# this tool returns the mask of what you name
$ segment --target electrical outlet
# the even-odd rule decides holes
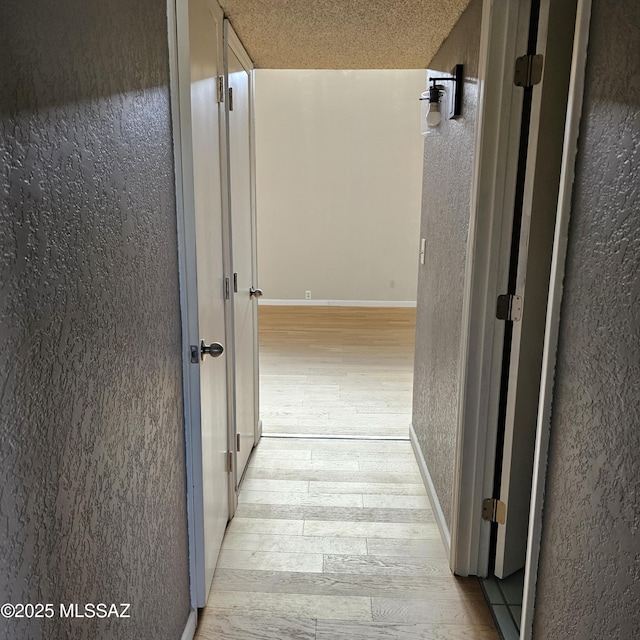
[[[305,299],[307,300],[311,300],[311,292],[310,290],[306,290],[305,293]]]

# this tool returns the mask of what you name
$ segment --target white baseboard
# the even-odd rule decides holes
[[[388,301],[366,300],[310,300],[302,299],[298,300],[288,299],[269,299],[261,298],[259,304],[267,306],[330,306],[353,307],[416,307],[416,301]]]
[[[410,428],[409,436],[424,483],[442,540],[446,548],[447,557],[450,557],[451,547],[451,538],[448,526],[441,506],[432,480],[415,432],[413,425],[411,423]]]
[[[288,433],[266,433],[261,437],[266,438],[297,439],[319,439],[326,440],[330,439],[337,440],[355,440],[378,441],[406,441],[410,439],[405,436],[371,436],[363,435],[341,434],[333,434],[329,435],[320,433],[319,434],[307,433],[298,434]]]
[[[184,630],[181,637],[181,640],[193,640],[196,631],[197,623],[197,610],[192,609],[189,616]]]

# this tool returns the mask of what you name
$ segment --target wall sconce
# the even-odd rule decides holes
[[[428,90],[421,95],[420,99],[422,102],[422,134],[427,135],[431,129],[438,126],[441,121],[441,112],[440,101],[443,93],[449,97],[447,109],[447,115],[449,119],[454,119],[461,115],[462,99],[463,73],[463,64],[458,64],[453,68],[451,77],[432,77],[428,79],[428,83],[432,83]],[[451,91],[445,91],[445,86],[440,82],[452,82],[453,86]]]

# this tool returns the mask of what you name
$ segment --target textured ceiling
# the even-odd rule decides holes
[[[348,69],[385,68],[425,68],[468,4],[470,0],[222,0],[222,6],[257,68],[287,68]]]

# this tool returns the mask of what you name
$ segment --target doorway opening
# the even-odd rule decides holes
[[[425,86],[426,70],[260,70],[255,70],[257,231],[261,289],[265,292],[259,306],[260,359],[260,412],[263,436],[295,436],[408,439],[411,412],[420,215],[422,191],[422,148],[419,97]]]
[[[482,509],[483,524],[477,531],[480,551],[471,563],[458,546],[452,555],[456,570],[486,576],[482,586],[503,638],[530,638],[536,575],[537,537],[541,507],[536,494],[541,451],[539,410],[546,366],[548,331],[547,308],[552,280],[552,263],[557,242],[556,227],[562,185],[561,177],[571,159],[565,151],[568,110],[576,18],[576,1],[553,4],[535,1],[522,3],[518,23],[525,19],[526,29],[519,28],[524,45],[516,45],[516,51],[525,51],[523,58],[515,58],[514,87],[500,92],[500,100],[511,101],[512,124],[517,124],[503,144],[517,160],[505,166],[514,190],[501,215],[483,220],[493,237],[475,254],[478,262],[487,248],[501,254],[503,265],[484,292],[489,294],[485,323],[493,329],[492,341],[494,349],[490,375],[482,374],[484,394],[489,400],[487,413],[474,418],[476,425],[489,418],[482,451],[476,459],[484,475],[474,483],[484,494],[473,509]],[[524,59],[541,64],[539,76],[520,84],[516,65]],[[457,543],[467,535],[461,517],[456,524]],[[457,468],[462,478],[472,465]],[[474,397],[467,387],[462,398]],[[511,155],[503,150],[500,163]],[[461,450],[467,434],[462,430]],[[477,346],[465,345],[471,354]],[[502,41],[505,48],[512,44]]]

